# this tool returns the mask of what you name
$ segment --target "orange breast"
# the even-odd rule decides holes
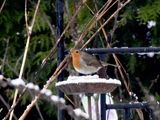
[[[81,54],[72,52],[72,61],[74,68],[79,69],[81,69],[81,64],[79,60],[80,57],[81,59]]]

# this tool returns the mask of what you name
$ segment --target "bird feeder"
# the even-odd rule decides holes
[[[65,81],[63,81],[56,83],[56,85],[60,90],[66,94],[72,95],[81,94],[85,94],[88,98],[88,112],[90,117],[92,116],[91,109],[91,95],[95,93],[107,93],[111,92],[117,88],[117,86],[120,86],[121,84],[121,82],[120,81],[115,79],[111,79],[99,78],[99,76],[97,75],[92,75],[94,76],[89,75],[87,76],[69,76],[67,80]]]

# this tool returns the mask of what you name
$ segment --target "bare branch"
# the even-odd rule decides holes
[[[2,4],[0,10],[0,14],[6,2],[6,0],[4,0]]]
[[[0,58],[1,62],[5,64],[17,77],[18,75],[18,73],[14,68],[13,69],[7,61],[2,62],[4,61]]]
[[[6,59],[9,47],[9,41],[10,37],[9,36],[6,40],[5,38],[6,43],[6,47],[3,59],[2,64],[2,66],[1,71],[3,75],[4,72],[4,64],[6,63],[4,63]]]
[[[14,67],[15,70],[19,69],[17,68],[20,63],[20,60],[23,58],[23,54],[17,59],[16,64]]]
[[[115,14],[114,19],[114,24],[112,30],[110,31],[111,37],[112,40],[114,33],[118,26],[118,22],[119,24],[118,19],[119,11]],[[121,4],[121,1],[119,0],[118,3],[117,8],[119,8]]]
[[[3,97],[0,95],[0,100],[1,100],[8,110],[9,110],[10,106],[11,105],[7,104]],[[14,113],[13,115],[14,119],[17,120],[19,119],[15,116],[15,115]]]
[[[54,38],[54,42],[57,42],[55,41],[56,39],[56,31],[54,26],[53,28],[53,26],[49,20],[44,12],[40,9],[39,8],[38,12],[42,17],[44,20],[48,25]],[[36,3],[33,1],[29,0],[30,3],[35,7],[36,7]],[[54,44],[54,43],[53,42],[53,44]]]
[[[24,72],[24,67],[27,55],[29,44],[32,32],[36,17],[40,3],[41,0],[38,0],[38,1],[35,11],[32,21],[30,28],[28,32],[28,36],[27,41],[25,48],[23,59],[20,72],[19,74],[19,78],[22,78],[23,70]],[[14,97],[12,107],[15,103],[16,105],[17,94],[18,96],[18,89],[16,89]],[[12,118],[14,110],[11,111],[13,112],[11,112],[9,120],[12,120]],[[25,11],[25,19],[26,19],[28,19],[27,18],[27,14],[26,13],[28,12]],[[27,6],[26,3],[27,5],[27,0],[25,2],[25,8]],[[27,26],[26,27],[28,26],[27,20],[25,21]]]
[[[44,88],[41,90],[40,91],[38,86],[33,84],[34,83],[28,83],[26,86],[22,79],[18,79],[20,78],[10,81],[6,81],[0,80],[0,85],[7,84],[16,88],[17,89],[22,90],[27,87],[27,91],[32,91],[32,95],[36,96],[35,99],[39,99],[39,97],[40,95],[42,100],[43,99],[49,101],[50,103],[55,105],[61,109],[65,109],[68,113],[70,115],[74,118],[80,120],[88,120],[89,116],[86,114],[80,109],[74,109],[70,106],[65,105],[65,99],[61,98],[60,98],[57,96],[53,95],[51,91],[45,88]],[[31,104],[27,106],[29,108],[33,106],[32,104],[35,104],[36,101],[33,100]],[[19,120],[23,120],[25,119],[21,117],[20,119],[19,117]],[[76,110],[80,110],[77,112],[79,113],[78,116]]]
[[[101,27],[97,29],[97,31],[89,38],[91,39],[87,39],[89,40],[80,48],[82,49],[90,42],[101,29],[114,17],[117,12],[118,12],[130,2],[130,0],[127,0],[124,4],[119,7],[109,18],[105,21]],[[102,16],[103,15],[105,14],[103,13],[100,15],[99,15],[97,19],[96,20],[96,21],[100,19]],[[79,41],[80,41],[80,40],[79,39]]]

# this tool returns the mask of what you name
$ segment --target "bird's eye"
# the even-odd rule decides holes
[[[76,54],[77,53],[80,51],[76,50]]]

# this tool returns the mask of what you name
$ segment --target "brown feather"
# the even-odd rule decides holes
[[[82,58],[86,63],[86,65],[91,66],[98,67],[102,66],[101,62],[99,60],[98,61],[96,57],[85,52],[81,51],[82,57]],[[86,56],[87,56],[87,57],[86,58]]]

